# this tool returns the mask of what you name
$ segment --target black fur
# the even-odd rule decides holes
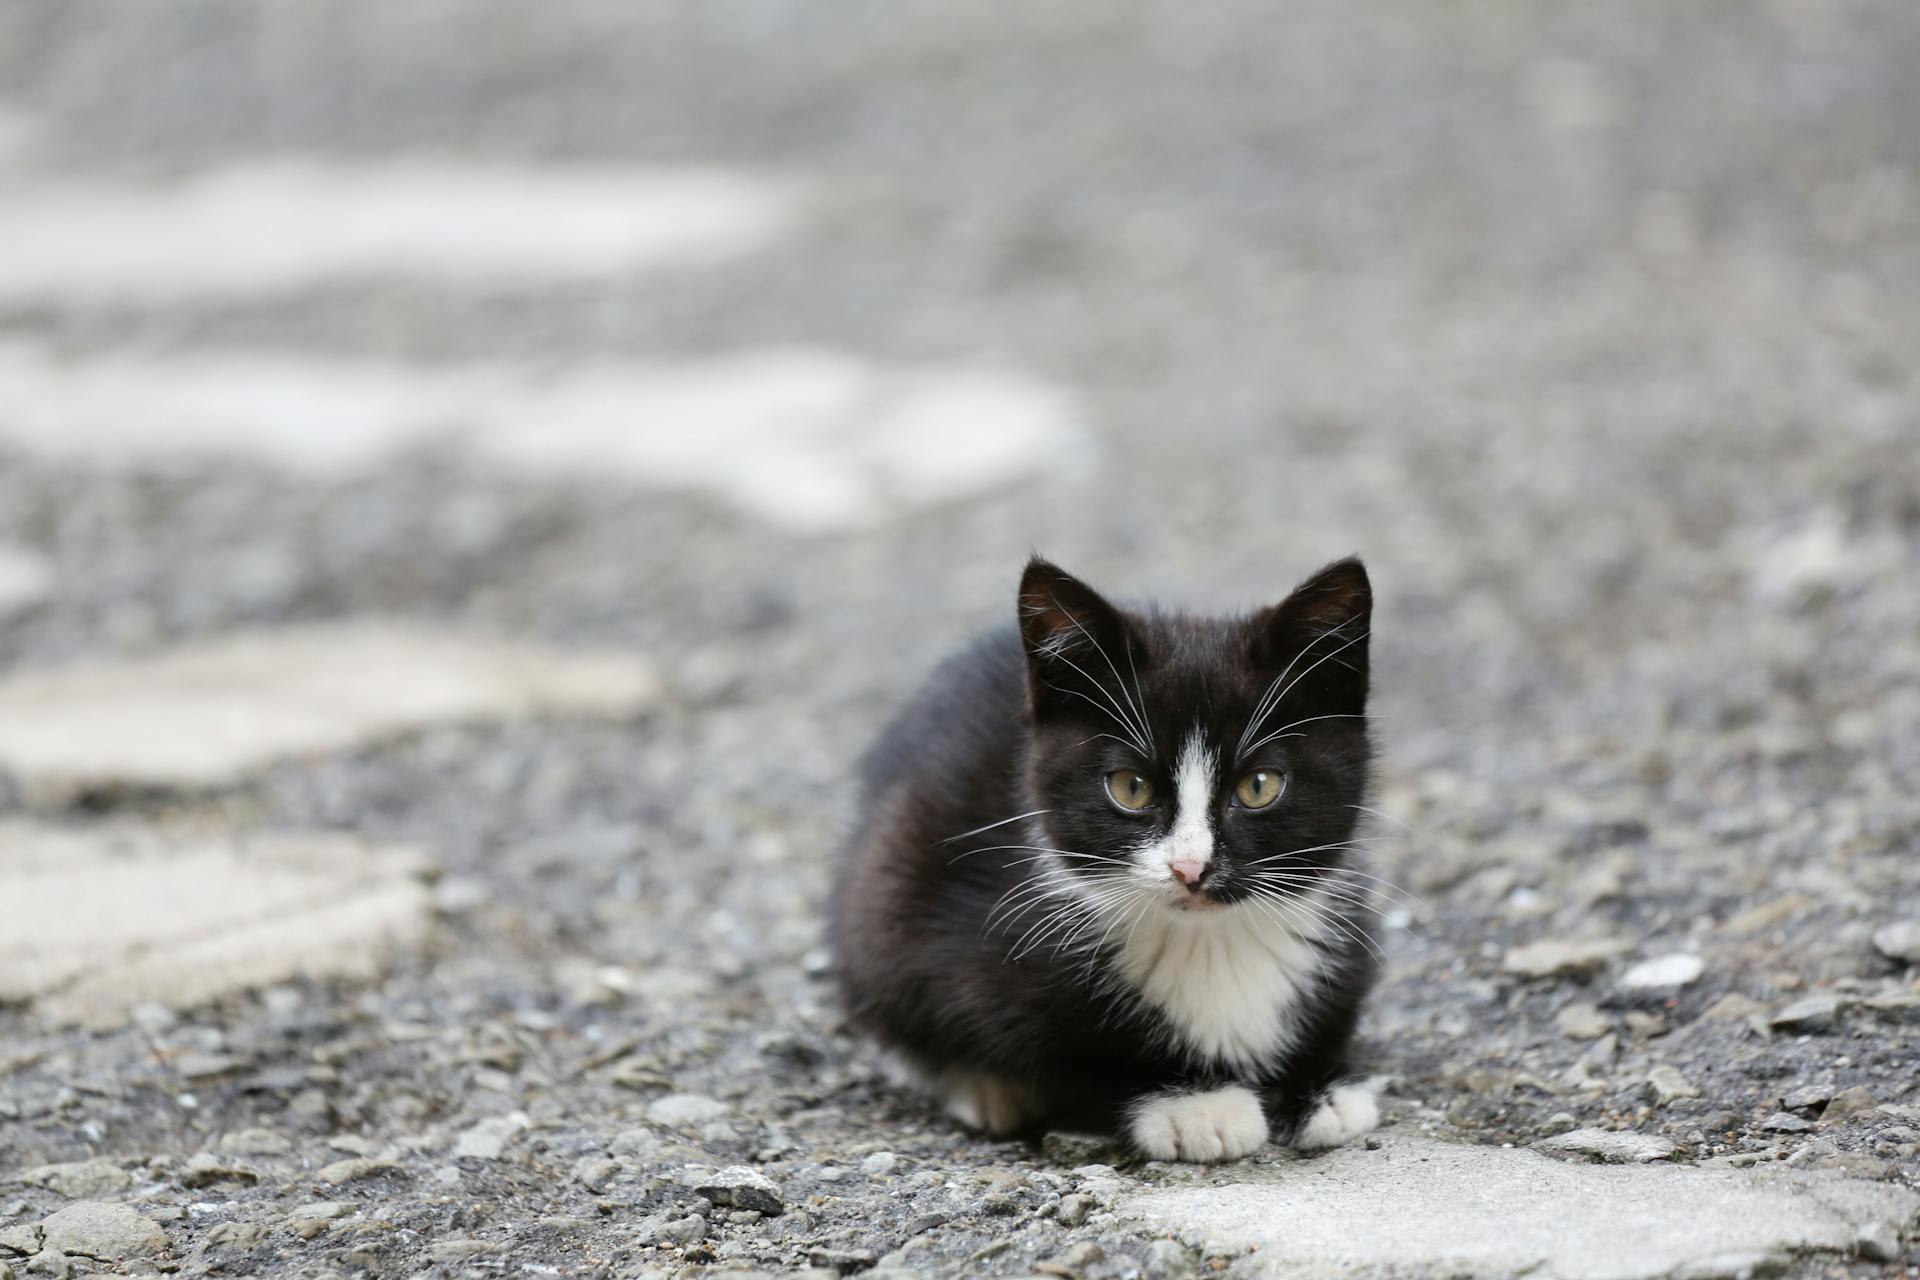
[[[1327,1087],[1349,1073],[1348,1048],[1360,1005],[1373,980],[1375,916],[1346,870],[1371,762],[1366,706],[1371,593],[1363,566],[1351,559],[1326,567],[1281,604],[1247,617],[1218,619],[1116,609],[1078,580],[1037,558],[1022,578],[1019,625],[989,632],[940,667],[867,755],[862,821],[840,864],[833,925],[838,967],[852,1023],[931,1072],[957,1065],[1021,1082],[1041,1102],[1048,1122],[1116,1128],[1130,1102],[1160,1091],[1244,1084],[1261,1094],[1272,1132],[1286,1140]],[[1121,809],[1103,789],[1110,770],[1138,769],[1170,800],[1179,745],[1196,723],[1230,757],[1267,689],[1287,688],[1251,740],[1298,721],[1298,728],[1242,757],[1223,759],[1212,818],[1214,863],[1196,893],[1246,912],[1268,866],[1288,872],[1284,893],[1336,879],[1350,888],[1330,904],[1339,922],[1313,943],[1323,977],[1305,984],[1285,1046],[1254,1066],[1207,1059],[1180,1043],[1162,1012],[1141,1000],[1114,968],[1118,931],[1097,947],[1092,926],[1065,948],[1033,931],[1064,899],[1037,889],[1053,848],[1107,856],[1153,837],[1173,820],[1170,802],[1140,814]],[[1255,767],[1280,771],[1289,779],[1280,802],[1256,812],[1232,801],[1234,780]],[[1065,869],[1091,888],[1115,866],[1082,857]],[[1150,756],[1124,741],[1142,720],[1152,733]],[[1044,808],[1032,823],[991,823]]]

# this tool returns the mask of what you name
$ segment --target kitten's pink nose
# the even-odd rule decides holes
[[[1192,860],[1182,860],[1169,863],[1169,869],[1177,880],[1183,885],[1189,888],[1195,888],[1206,873],[1208,868],[1206,863]]]

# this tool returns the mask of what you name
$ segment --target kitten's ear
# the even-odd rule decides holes
[[[1299,586],[1283,603],[1257,612],[1251,623],[1250,656],[1256,668],[1281,681],[1280,688],[1290,690],[1289,700],[1325,706],[1340,714],[1363,713],[1369,686],[1369,639],[1373,598],[1367,574],[1359,559],[1347,558],[1328,565]]]
[[[1088,585],[1037,555],[1026,567],[1019,589],[1019,626],[1028,664],[1030,699],[1036,718],[1056,714],[1098,718],[1108,704],[1131,705],[1118,691],[1124,688],[1122,673],[1134,673],[1144,666],[1144,657],[1123,615]]]

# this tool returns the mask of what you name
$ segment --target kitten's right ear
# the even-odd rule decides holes
[[[1028,665],[1030,702],[1037,718],[1050,715],[1097,716],[1114,698],[1108,689],[1121,686],[1121,670],[1136,672],[1144,663],[1125,618],[1095,590],[1053,564],[1037,556],[1030,561],[1022,577],[1019,594],[1019,625]]]
[[[1256,668],[1284,676],[1297,699],[1322,703],[1340,714],[1362,714],[1368,694],[1372,591],[1366,570],[1358,559],[1348,557],[1327,566],[1300,585],[1283,603],[1257,613],[1252,620],[1250,656]]]

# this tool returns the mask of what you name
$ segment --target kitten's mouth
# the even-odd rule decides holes
[[[1229,905],[1205,889],[1183,887],[1176,884],[1166,900],[1171,909],[1180,912],[1199,913],[1224,909]]]

